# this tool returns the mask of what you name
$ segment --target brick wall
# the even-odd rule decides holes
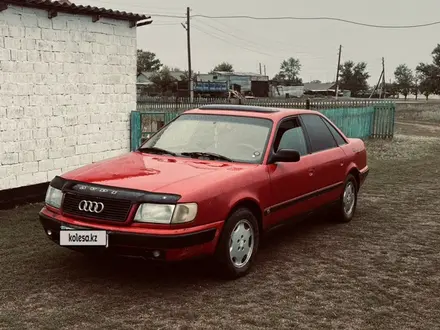
[[[47,11],[11,6],[0,14],[0,190],[30,185],[49,181],[56,175],[78,167],[129,151],[129,113],[136,108],[136,28],[129,28],[129,22],[102,18],[93,24],[92,17],[58,13],[57,17],[48,20]]]

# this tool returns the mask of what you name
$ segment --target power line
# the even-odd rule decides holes
[[[263,17],[259,17],[247,15],[231,15],[213,16],[202,14],[195,14],[190,16],[191,18],[202,17],[200,18],[215,19],[238,19],[261,20],[323,20],[334,21],[356,25],[367,27],[375,28],[388,29],[406,29],[427,27],[440,24],[440,21],[435,21],[427,23],[408,25],[382,25],[366,23],[345,19],[334,17],[321,16],[315,17],[276,16],[272,17],[267,16]],[[173,8],[170,8],[161,7],[168,12],[166,13],[149,13],[150,16],[173,18],[180,19],[186,19],[187,16],[170,13],[167,11]],[[150,9],[142,6],[132,5],[130,6],[135,7],[142,9],[149,10]],[[100,0],[96,2],[102,2],[110,4],[109,0]],[[113,4],[117,4],[119,3],[111,2]],[[178,7],[172,7],[176,9]]]
[[[267,49],[267,45],[265,46],[262,45],[246,38],[243,38],[236,35],[227,31],[220,29],[214,26],[204,22],[200,21],[202,24],[215,30],[219,32],[227,35],[238,40],[245,42],[251,47],[262,47],[266,49]],[[295,52],[295,54],[309,55],[308,53],[302,52],[294,51],[291,49],[283,48],[278,49],[285,52]],[[321,58],[323,59],[325,57],[315,57],[317,58]],[[285,46],[285,44],[282,45]]]
[[[199,31],[214,37],[227,43],[246,50],[267,56],[273,56],[273,54],[269,54],[264,51],[259,50],[262,48],[268,49],[265,46],[251,41],[244,38],[239,37],[225,31],[217,28],[211,25],[202,22],[202,24],[234,38],[247,42],[249,45],[242,46],[242,44],[238,45],[232,42],[228,39],[221,35],[213,34],[205,30],[201,31],[199,25]],[[326,57],[320,56],[311,57],[308,53],[302,52],[294,51],[295,54],[306,55],[308,56],[308,59],[326,59]],[[292,50],[283,49],[282,51],[288,52],[292,52]]]
[[[151,25],[156,26],[175,26],[179,25],[179,26],[182,24],[178,23],[155,23]]]
[[[272,43],[270,42],[276,43],[283,46],[283,47],[286,46],[285,42],[282,42],[278,40],[271,38],[266,38],[260,35],[257,37],[262,41],[266,40],[267,43]],[[238,32],[247,33],[250,31],[246,31],[236,28],[237,27],[232,27],[220,21],[213,19],[210,20],[213,21],[227,28],[231,29],[231,28]],[[291,51],[291,49],[284,49],[284,48],[280,50],[287,51]],[[305,52],[304,54],[306,54]]]
[[[224,41],[223,42],[248,51],[262,55],[267,56],[274,57],[280,59],[285,59],[285,57],[268,53],[254,48],[252,48],[231,42],[230,40],[216,34],[209,32],[204,29],[203,29],[198,25],[194,25],[194,23],[193,22],[192,27],[192,28],[209,36],[219,40]],[[324,59],[324,57],[313,57],[309,56],[308,59]]]
[[[152,16],[153,19],[155,17],[153,16],[160,17],[173,18],[186,19],[186,16],[181,16],[169,14],[160,14],[152,13],[147,15]]]
[[[211,28],[219,32],[227,35],[238,40],[243,41],[251,45],[252,47],[252,44],[257,46],[261,47],[261,45],[259,45],[251,41],[244,38],[242,38],[231,33],[229,33],[223,30],[211,25],[204,22],[202,24]]]
[[[202,14],[195,14],[190,16],[193,18],[198,17],[210,19],[239,19],[262,20],[324,20],[342,22],[366,27],[388,29],[406,29],[427,27],[440,24],[440,21],[435,21],[427,23],[407,25],[382,25],[366,23],[345,19],[334,17],[323,16],[313,17],[277,16],[271,17],[267,16],[263,17],[259,17],[247,15],[231,15],[213,16]],[[152,16],[185,19],[187,16],[169,13],[169,10],[179,9],[176,7],[168,8],[164,7],[160,8],[156,7],[157,9],[167,11],[167,13],[148,13]],[[117,3],[106,0],[98,0],[95,2],[103,2],[109,4],[119,4]],[[131,7],[135,7],[147,10],[151,10],[152,7],[148,8],[136,5],[131,5]],[[123,5],[120,2],[119,5]],[[123,6],[126,6],[125,2]]]
[[[193,25],[192,24],[192,28],[209,36],[215,38],[224,42],[228,44],[233,45],[239,48],[241,48],[247,50],[251,52],[257,53],[265,56],[269,56],[273,57],[273,54],[271,54],[263,52],[258,51],[244,46],[235,44],[226,39],[223,38],[218,36],[218,35],[208,32],[207,31],[202,29],[199,26]]]
[[[436,21],[428,23],[411,25],[380,25],[364,23],[350,20],[332,17],[295,17],[291,16],[269,17],[259,17],[244,15],[217,16],[212,16],[200,14],[196,14],[191,17],[198,17],[210,19],[239,19],[262,20],[324,20],[335,21],[357,25],[362,26],[375,28],[392,29],[405,29],[426,27],[440,24],[440,21]]]

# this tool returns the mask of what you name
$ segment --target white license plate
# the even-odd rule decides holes
[[[100,230],[79,230],[69,229],[67,230],[60,230],[60,245],[65,246],[108,246],[108,235],[106,231]]]

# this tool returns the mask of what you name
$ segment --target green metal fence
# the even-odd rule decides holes
[[[343,131],[346,136],[351,137],[355,137],[365,139],[370,137],[371,133],[371,127],[373,120],[375,111],[373,107],[366,107],[364,108],[349,108],[333,109],[317,110],[328,118],[339,128]]]
[[[265,102],[263,106],[286,108],[309,109],[315,110],[320,112],[326,116],[340,128],[348,137],[365,139],[370,138],[392,138],[394,133],[395,104],[389,101],[381,102],[368,101],[346,102],[312,102],[308,101],[302,103],[296,102],[294,106],[289,103],[277,103]],[[131,149],[134,150],[147,138],[187,109],[195,108],[203,104],[195,104],[183,107],[178,110],[173,109],[170,111],[160,111],[157,107],[153,110],[133,111],[131,114]]]

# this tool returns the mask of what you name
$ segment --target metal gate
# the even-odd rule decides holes
[[[177,117],[178,117],[179,113],[175,112],[148,112],[132,111],[130,120],[131,132],[131,151],[135,150],[152,134],[156,132],[165,125]]]

